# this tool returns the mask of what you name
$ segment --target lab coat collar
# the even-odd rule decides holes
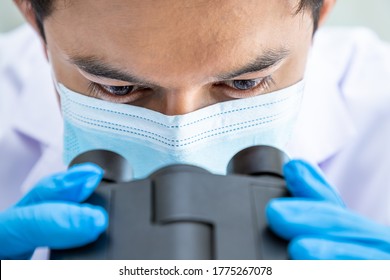
[[[343,77],[345,77],[353,54],[353,45],[347,44],[334,46],[334,35],[328,37],[325,30],[321,36],[316,36],[312,50],[310,54],[307,66],[305,91],[301,109],[291,141],[287,150],[291,157],[296,158],[303,158],[316,164],[320,164],[333,156],[352,140],[356,134],[356,127],[347,106],[342,90]]]
[[[30,87],[30,89],[24,89],[24,91],[29,91],[34,90],[34,94],[24,92],[19,100],[18,107],[15,117],[14,128],[25,135],[36,140],[44,145],[51,146],[58,146],[61,142],[63,130],[62,127],[62,121],[59,106],[56,100],[54,87],[49,83],[44,83],[40,85],[35,84],[36,81],[26,82],[26,87]]]

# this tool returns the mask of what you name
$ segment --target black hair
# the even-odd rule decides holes
[[[26,0],[29,1],[35,13],[36,20],[42,36],[45,38],[44,34],[43,21],[47,17],[53,12],[54,8],[54,4],[55,0]],[[313,32],[315,32],[318,26],[319,17],[321,8],[323,4],[323,0],[300,0],[297,9],[296,14],[309,9],[311,13],[313,18],[314,26]]]
[[[320,13],[321,9],[323,5],[323,0],[300,0],[296,13],[298,14],[298,13],[307,9],[310,9],[313,19],[314,25],[313,32],[315,32],[317,30],[319,21]]]
[[[45,36],[43,24],[44,19],[49,16],[52,12],[54,8],[54,3],[52,3],[56,0],[27,0],[30,4],[31,6],[34,11],[37,24],[40,32],[43,38],[45,39]]]

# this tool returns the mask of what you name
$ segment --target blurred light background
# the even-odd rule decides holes
[[[327,25],[334,26],[365,26],[372,29],[384,40],[390,41],[390,0],[338,0],[336,7],[329,19]],[[24,21],[15,7],[12,0],[0,0],[0,32],[5,32],[14,28],[21,24]]]

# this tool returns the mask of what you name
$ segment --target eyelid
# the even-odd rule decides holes
[[[221,85],[225,85],[230,87],[234,89],[233,84],[234,82],[241,81],[248,81],[255,82],[257,85],[255,86],[256,88],[258,84],[260,84],[268,79],[271,75],[268,76],[259,78],[247,79],[236,79],[223,81],[217,84]]]
[[[241,79],[237,79],[227,80],[226,82],[242,81],[261,81],[267,78],[268,77],[260,77],[262,78],[257,78]]]
[[[247,80],[264,79],[270,76],[274,75],[275,72],[282,66],[285,61],[285,59],[283,59],[274,64],[267,68],[260,71],[249,72],[233,78],[225,80],[223,81],[232,81],[243,80]]]
[[[239,80],[234,80],[229,82],[238,81],[256,81],[256,85],[252,88],[244,90],[242,90],[236,89],[227,83],[228,81],[220,84],[227,87],[228,87],[231,94],[234,98],[242,98],[256,96],[256,95],[264,93],[264,91],[268,91],[271,86],[276,84],[271,74],[267,76],[256,80],[257,79]],[[263,91],[262,93],[259,91]]]
[[[136,90],[127,94],[121,96],[121,95],[116,96],[108,92],[99,84],[91,81],[89,82],[88,91],[89,95],[93,97],[115,103],[121,103],[123,104],[130,103],[137,100],[140,96],[142,91]]]
[[[256,84],[260,83],[267,78],[258,78],[256,79],[237,79],[224,81],[223,83],[229,86],[234,87],[231,85],[235,82],[240,81],[246,81],[255,82]]]

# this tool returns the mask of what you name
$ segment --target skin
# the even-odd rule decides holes
[[[82,0],[57,0],[54,12],[44,22],[46,42],[42,41],[58,82],[79,93],[113,102],[130,104],[143,107],[169,115],[179,115],[188,113],[216,103],[239,98],[245,98],[265,94],[293,85],[303,78],[307,57],[312,43],[313,21],[309,11],[294,14],[299,0],[239,0],[195,0],[189,1],[167,0]],[[143,82],[132,83],[115,74],[110,76],[87,72],[85,62],[100,63],[137,78]],[[274,64],[262,70],[252,70],[234,77],[226,77],[230,74],[246,67],[258,58],[270,53],[280,58]],[[33,27],[37,28],[31,8],[25,1],[16,1],[24,15]],[[236,88],[234,80],[250,80],[249,84],[257,85],[248,91]],[[320,25],[331,9],[335,1],[325,0],[320,19]],[[122,92],[121,97],[112,93],[112,86],[118,87],[114,93]],[[123,91],[128,87],[134,87],[132,92]],[[91,91],[91,82],[96,83]]]

